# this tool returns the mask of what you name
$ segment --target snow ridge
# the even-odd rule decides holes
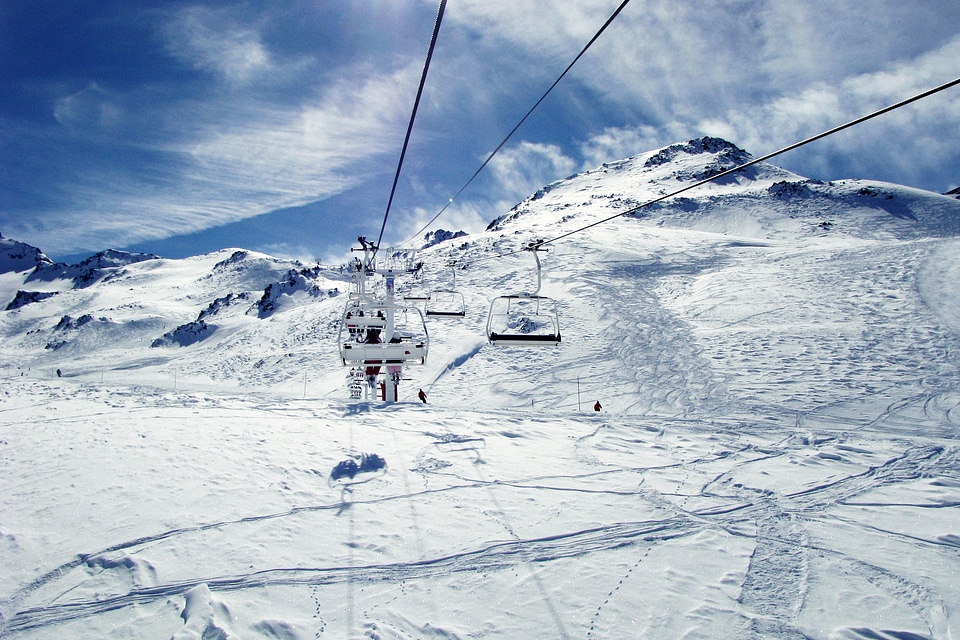
[[[698,139],[694,139],[684,143],[673,144],[658,151],[649,156],[644,163],[644,167],[651,168],[674,162],[680,154],[694,155],[709,154],[717,157],[710,164],[724,164],[729,168],[749,161],[752,156],[732,143],[716,137],[703,137]]]
[[[294,269],[289,270],[285,279],[270,285],[266,288],[255,306],[261,319],[270,316],[277,311],[282,302],[283,297],[288,297],[302,291],[311,297],[315,298],[324,294],[317,281],[321,273],[320,266],[312,268],[306,268],[298,270]],[[338,295],[338,290],[328,290],[325,295],[332,297]]]
[[[96,254],[78,263],[70,265],[59,263],[46,263],[38,264],[33,273],[27,278],[27,282],[39,281],[48,282],[60,279],[72,280],[74,288],[83,288],[91,285],[100,279],[108,276],[116,272],[118,268],[144,261],[160,259],[159,255],[136,253],[114,250],[107,250]]]
[[[37,268],[43,265],[53,264],[39,249],[28,244],[5,238],[0,233],[0,274],[12,272],[20,272]]]
[[[427,232],[424,236],[424,243],[421,247],[422,250],[451,240],[467,236],[468,234],[461,230],[455,232],[442,229],[438,229],[434,231]]]
[[[30,291],[18,290],[14,299],[6,306],[6,310],[16,310],[26,305],[50,298],[59,292],[52,292]]]

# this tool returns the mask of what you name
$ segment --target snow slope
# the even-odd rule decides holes
[[[948,638],[960,635],[960,356],[960,201],[944,196],[867,180],[818,183],[766,164],[549,244],[541,293],[557,299],[564,342],[556,348],[490,347],[482,334],[491,297],[535,289],[536,273],[525,243],[574,231],[742,161],[746,153],[721,140],[702,139],[657,150],[556,182],[528,198],[480,234],[451,238],[422,250],[424,282],[401,282],[401,290],[448,289],[454,281],[467,300],[466,319],[432,319],[429,363],[408,369],[396,405],[351,402],[334,340],[349,281],[338,267],[307,267],[236,249],[179,261],[150,259],[104,267],[84,287],[65,277],[39,282],[23,270],[4,273],[4,291],[55,293],[0,313],[0,621],[0,636],[16,638],[519,638]],[[365,469],[352,477],[331,473],[349,460]],[[364,453],[386,464],[362,467]]]

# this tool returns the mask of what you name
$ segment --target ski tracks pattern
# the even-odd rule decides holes
[[[788,495],[737,487],[738,496],[750,503],[749,514],[756,523],[756,543],[738,601],[749,615],[750,638],[806,638],[797,625],[797,616],[802,608],[809,578],[810,541],[801,523],[802,517],[840,505],[854,497],[890,484],[902,483],[926,477],[957,476],[960,448],[923,445],[907,449],[904,453],[862,473]],[[931,589],[892,571],[845,555],[842,560],[854,574],[861,575],[878,589],[905,604],[927,623],[933,637],[946,637],[946,605]]]
[[[811,553],[831,554],[876,588],[899,600],[926,622],[933,637],[943,637],[948,611],[937,590],[887,568],[828,549],[812,549],[804,521],[871,491],[924,478],[943,478],[960,483],[960,447],[931,443],[910,446],[905,443],[900,453],[873,467],[788,494],[747,486],[735,477],[744,466],[774,458],[798,445],[791,437],[774,446],[755,446],[743,441],[746,432],[715,426],[717,434],[704,449],[692,450],[686,460],[674,450],[672,463],[649,468],[645,472],[672,472],[673,483],[665,494],[647,487],[636,494],[665,517],[639,521],[615,522],[596,527],[522,539],[508,521],[503,524],[512,540],[485,544],[470,550],[413,561],[355,566],[294,566],[223,575],[207,575],[176,582],[158,582],[152,566],[134,555],[135,548],[173,538],[184,533],[230,526],[228,521],[173,530],[121,543],[95,553],[80,555],[27,584],[1,605],[0,633],[4,635],[47,629],[63,623],[133,606],[183,597],[202,586],[215,593],[288,585],[310,586],[319,628],[326,629],[317,589],[325,585],[391,583],[437,579],[453,574],[497,572],[523,565],[579,557],[627,547],[635,548],[635,561],[600,598],[584,630],[593,638],[606,606],[624,591],[655,546],[710,530],[750,536],[743,524],[752,523],[754,544],[736,602],[750,638],[804,638],[797,618],[804,606],[810,575]],[[66,600],[70,587],[40,606],[20,606],[34,593],[64,580],[72,571],[85,567],[93,571],[128,573],[131,584],[127,592]],[[634,428],[622,442],[639,444],[643,438],[659,440],[676,427],[666,426],[656,432],[645,426],[606,424],[577,439],[573,455],[593,468],[619,466],[579,451],[600,434]],[[436,442],[430,447],[474,448],[483,438],[426,434]],[[250,522],[281,518],[312,510],[335,510],[341,505],[331,504],[244,518],[236,522]],[[552,488],[531,485],[532,480],[507,482],[494,480],[472,484],[489,487],[510,486],[527,490]],[[378,500],[411,499],[436,491],[458,490],[459,485],[389,497]],[[416,469],[425,474],[447,471],[422,465]],[[722,473],[710,476],[710,468],[721,463]],[[687,502],[710,504],[708,508],[692,508]],[[194,608],[200,621],[205,620],[202,608]],[[644,467],[626,471],[643,474]]]
[[[644,542],[662,541],[691,534],[699,530],[700,526],[690,518],[675,517],[659,521],[618,523],[607,526],[537,539],[519,540],[493,544],[477,550],[415,562],[349,567],[302,567],[280,568],[235,575],[199,577],[193,580],[136,588],[127,593],[100,599],[56,604],[20,610],[5,624],[4,634],[44,628],[134,605],[142,605],[174,597],[182,597],[202,584],[212,591],[222,592],[282,585],[327,585],[351,582],[357,583],[400,582],[443,577],[453,573],[497,571],[522,563],[536,563],[581,556]]]

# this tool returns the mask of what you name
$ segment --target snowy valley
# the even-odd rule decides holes
[[[742,163],[750,155],[726,141],[705,137],[614,162],[545,186],[481,232],[423,244],[423,275],[399,280],[400,294],[454,289],[465,296],[465,318],[429,318],[430,348],[426,364],[406,369],[397,404],[353,400],[335,343],[351,280],[342,266],[305,265],[238,248],[181,260],[107,251],[77,265],[54,265],[39,249],[3,237],[0,248],[0,637],[16,638],[804,638],[872,639],[953,638],[960,631],[960,199],[869,179],[817,182],[765,163],[622,217],[611,216]],[[536,288],[536,266],[525,244],[571,233],[544,252],[542,294],[557,301],[563,341],[558,347],[488,345],[484,328],[491,298]],[[386,465],[345,478],[332,473],[339,463],[374,455]]]

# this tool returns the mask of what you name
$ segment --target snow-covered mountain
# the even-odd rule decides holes
[[[529,252],[514,252],[531,241],[564,235],[744,162],[750,155],[726,141],[706,137],[640,155],[549,184],[491,223],[485,233],[468,236],[441,231],[429,234],[418,257],[425,263],[424,281],[399,285],[425,290],[455,287],[465,295],[470,312],[463,323],[432,323],[434,351],[426,368],[413,370],[417,386],[428,385],[446,404],[501,407],[518,404],[504,377],[488,375],[503,362],[534,363],[546,372],[536,377],[524,365],[513,384],[535,384],[544,402],[570,404],[566,387],[547,382],[575,374],[587,362],[601,371],[593,385],[608,391],[610,408],[685,414],[702,411],[706,398],[722,406],[739,399],[741,388],[768,388],[768,381],[792,371],[776,390],[783,403],[804,409],[809,392],[787,389],[813,386],[831,397],[844,397],[852,385],[839,383],[855,367],[882,368],[904,357],[900,349],[927,325],[882,312],[893,294],[912,314],[940,314],[908,358],[925,380],[943,369],[940,356],[957,327],[955,302],[928,283],[950,283],[950,239],[960,234],[960,202],[944,196],[892,184],[855,180],[819,183],[765,163],[553,243],[544,260],[544,292],[559,301],[565,345],[530,360],[525,352],[484,347],[485,312],[491,297],[535,288],[536,270]],[[58,369],[74,379],[109,378],[113,369],[165,386],[175,375],[208,385],[265,388],[291,384],[334,399],[346,390],[335,353],[336,331],[350,281],[341,266],[309,267],[234,248],[181,261],[108,250],[76,265],[52,264],[39,250],[7,240],[6,311],[0,319],[5,364],[48,376]],[[842,347],[832,370],[814,375],[794,376]],[[675,361],[665,380],[655,370],[665,358]],[[801,343],[813,362],[789,356]]]
[[[0,274],[5,274],[11,272],[20,272],[34,269],[40,266],[53,264],[38,248],[11,239],[5,238],[0,233]]]
[[[16,570],[0,578],[0,636],[45,638],[57,628],[72,637],[106,637],[106,629],[126,628],[130,637],[448,637],[605,637],[944,638],[958,635],[960,498],[960,201],[949,196],[869,180],[814,181],[764,163],[648,207],[640,205],[744,162],[749,154],[722,139],[702,138],[642,154],[548,184],[475,235],[437,231],[424,239],[422,277],[399,282],[400,293],[457,289],[466,301],[466,318],[429,318],[429,361],[405,371],[400,404],[385,406],[350,401],[347,372],[337,358],[336,337],[350,279],[341,266],[307,266],[236,248],[182,260],[108,251],[78,265],[54,265],[36,248],[0,239],[0,373],[5,377],[3,463],[0,562]],[[484,326],[491,298],[536,289],[537,271],[527,243],[558,238],[545,246],[541,293],[557,301],[563,341],[558,347],[504,347],[487,345]],[[387,465],[348,482],[329,474],[340,462],[376,453]]]

